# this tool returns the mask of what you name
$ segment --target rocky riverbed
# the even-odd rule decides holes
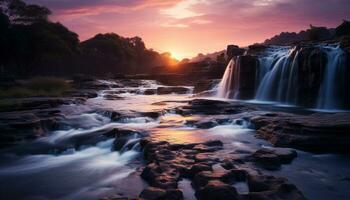
[[[345,199],[350,198],[350,168],[349,146],[350,142],[350,114],[346,112],[338,113],[327,113],[299,108],[249,102],[197,97],[193,93],[194,88],[185,86],[164,86],[154,81],[126,80],[76,80],[75,84],[77,89],[59,98],[34,98],[16,99],[19,103],[14,107],[3,110],[0,114],[0,199],[162,199],[166,200],[195,199],[205,200],[216,199]]]

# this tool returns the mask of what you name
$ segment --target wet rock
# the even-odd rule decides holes
[[[153,95],[157,94],[157,90],[155,89],[148,89],[144,91],[144,95]]]
[[[140,141],[136,139],[141,137],[141,135],[139,132],[132,130],[116,129],[114,129],[105,134],[108,135],[115,135],[115,139],[113,143],[113,150],[115,151],[119,151],[124,148],[128,149],[129,150],[137,143]]]
[[[188,175],[189,177],[193,177],[198,173],[204,171],[212,171],[212,166],[204,163],[196,163],[198,164],[194,164],[190,169]]]
[[[183,194],[181,190],[177,189],[168,189],[166,194],[166,198],[164,199],[169,200],[182,200],[183,198]]]
[[[158,87],[157,89],[157,93],[158,95],[171,94],[173,93],[178,94],[185,94],[189,92],[190,90],[188,88],[184,87]]]
[[[196,191],[195,196],[196,194],[197,199],[202,200],[214,200],[212,199],[221,200],[234,200],[239,199],[239,196],[235,188],[229,185],[217,180],[212,180],[207,183],[204,187]]]
[[[200,122],[195,124],[196,127],[202,129],[207,129],[217,126],[217,123],[215,122],[209,121],[207,122]]]
[[[334,114],[320,113],[308,115],[302,115],[283,113],[273,113],[275,114],[253,116],[250,120],[257,130],[257,134],[259,137],[267,140],[274,145],[280,147],[287,147],[299,149],[306,151],[321,153],[324,152],[332,152],[345,153],[350,151],[349,147],[350,143],[350,135],[348,134],[350,130],[350,114],[346,113],[338,113]]]
[[[220,146],[208,146],[204,144],[199,144],[195,146],[194,145],[193,150],[195,150],[199,152],[214,152],[218,150],[220,150],[223,148]]]
[[[243,99],[253,99],[255,94],[256,84],[256,77],[251,74],[257,74],[257,69],[259,62],[257,58],[253,56],[249,55],[245,55],[240,57],[239,56],[238,62],[239,62],[237,66],[239,66],[239,80],[236,80],[239,82],[239,86],[238,90],[239,92],[236,98]]]
[[[102,115],[107,117],[111,119],[112,121],[116,121],[121,119],[122,118],[122,114],[119,113],[115,111],[111,110],[95,110],[97,111],[93,111],[95,112]]]
[[[284,178],[279,178],[271,176],[258,175],[252,176],[254,175],[250,175],[247,180],[250,193],[247,195],[248,199],[260,199],[264,200],[275,199],[298,200],[304,200],[305,198],[301,192],[296,188],[296,186],[288,182],[288,180]]]
[[[194,158],[196,162],[212,162],[217,160],[217,159],[214,155],[213,153],[198,153],[197,155],[196,153]]]
[[[106,197],[99,199],[102,200],[129,200],[129,198],[125,197],[111,196],[113,197]]]
[[[142,191],[140,195],[140,197],[145,199],[148,200],[155,200],[164,199],[166,195],[166,190],[158,188],[152,187],[148,187],[148,188]]]
[[[258,150],[252,155],[253,161],[254,161],[266,169],[273,170],[279,169],[282,164],[287,164],[291,163],[293,159],[297,157],[297,153],[295,150],[284,148],[263,148]]]
[[[155,119],[161,116],[161,112],[157,112],[155,111],[153,112],[143,112],[139,113],[143,116],[148,117]]]
[[[176,111],[177,111],[178,114],[186,115],[201,114],[210,115],[231,114],[235,114],[243,112],[255,110],[252,106],[245,105],[241,103],[235,102],[228,102],[215,100],[203,99],[196,99],[191,101],[190,101],[188,106],[186,106],[178,107]]]
[[[140,196],[142,199],[149,200],[181,200],[183,199],[183,195],[181,191],[181,190],[176,189],[172,189],[166,190],[158,188],[153,187],[149,187],[147,188],[141,192]]]
[[[70,91],[64,94],[66,96],[77,97],[90,98],[94,98],[98,96],[98,92],[96,90],[88,89],[78,89],[76,90]]]
[[[204,145],[213,147],[214,146],[223,146],[223,142],[219,140],[212,140],[205,142]]]
[[[193,92],[196,94],[198,93],[202,93],[202,92],[210,90],[217,85],[220,81],[220,79],[208,79],[204,80],[199,80],[199,81],[195,83],[194,90]]]
[[[0,116],[0,148],[2,148],[17,144],[26,140],[30,140],[35,139],[39,137],[45,136],[47,132],[58,128],[59,122],[62,117],[59,110],[52,108],[46,109],[39,109],[20,111],[6,112],[2,112]]]
[[[107,94],[103,96],[106,100],[120,100],[125,98],[117,95],[109,94]]]
[[[145,180],[152,186],[161,188],[166,189],[176,189],[177,187],[177,183],[180,177],[180,175],[178,171],[177,170],[166,165],[161,166],[155,163],[149,163],[144,169],[141,174],[141,177]]]

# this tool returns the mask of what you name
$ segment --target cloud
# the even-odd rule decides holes
[[[43,5],[53,10],[55,15],[96,15],[108,12],[123,13],[136,11],[149,8],[161,8],[171,6],[181,1],[182,0],[97,0],[37,0],[25,0],[25,2],[32,4],[36,4]]]
[[[34,3],[46,6],[54,12],[51,19],[59,21],[80,35],[81,39],[85,39],[99,32],[114,32],[126,36],[140,35],[148,46],[155,49],[167,51],[166,46],[170,46],[183,54],[196,54],[200,52],[207,52],[224,49],[227,44],[232,43],[243,46],[257,42],[261,42],[270,37],[283,31],[298,31],[308,28],[309,24],[320,26],[335,27],[344,19],[350,19],[350,5],[349,0],[24,0],[29,3]]]

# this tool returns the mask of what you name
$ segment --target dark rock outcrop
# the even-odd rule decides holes
[[[189,92],[189,89],[185,87],[158,87],[157,89],[157,93],[158,95],[171,94],[173,93],[178,94],[185,94]]]
[[[323,113],[319,113],[308,115],[302,115],[282,113],[271,113],[257,116],[251,118],[251,122],[257,130],[257,135],[262,138],[267,140],[275,146],[284,147],[289,147],[314,152],[333,152],[344,153],[349,152],[350,138],[349,132],[350,130],[350,115],[346,113],[329,114]]]
[[[294,158],[297,157],[297,153],[295,150],[283,148],[264,148],[257,150],[252,156],[252,160],[261,166],[266,169],[273,170],[279,169],[282,164],[287,164],[291,163]]]
[[[246,49],[239,48],[239,46],[235,45],[228,45],[227,48],[226,55],[227,53],[228,60],[229,60],[236,56],[240,56],[244,54],[245,50]]]

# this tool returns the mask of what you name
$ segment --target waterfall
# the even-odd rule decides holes
[[[342,105],[346,94],[345,87],[348,87],[345,80],[346,78],[346,56],[343,50],[338,46],[326,46],[321,48],[327,53],[327,62],[323,79],[320,89],[317,104],[318,108],[325,109],[334,109]]]
[[[216,96],[222,98],[229,98],[230,88],[231,88],[232,76],[232,70],[235,63],[234,59],[232,58],[229,62],[227,66],[223,76],[218,86],[218,88]]]
[[[259,64],[256,73],[250,76],[255,76],[255,95],[250,98],[261,101],[269,101],[293,105],[300,105],[310,107],[315,107],[321,109],[338,109],[346,107],[350,102],[346,102],[347,95],[347,83],[346,54],[337,44],[319,44],[317,45],[306,45],[293,47],[289,46],[270,46],[255,56]],[[241,66],[241,55],[230,60],[223,77],[218,87],[217,96],[224,98],[238,98],[244,81],[241,76],[242,70],[247,66]]]
[[[240,75],[240,56],[233,58],[229,61],[223,76],[220,83],[219,83],[216,96],[222,98],[237,98],[239,94],[240,78],[239,73]]]
[[[259,72],[260,76],[258,82],[255,99],[265,101],[275,101],[283,103],[295,104],[297,97],[297,92],[296,90],[297,86],[298,72],[297,74],[298,66],[298,56],[299,52],[295,48],[285,47],[275,47],[265,52],[268,54],[258,58],[260,65]]]

